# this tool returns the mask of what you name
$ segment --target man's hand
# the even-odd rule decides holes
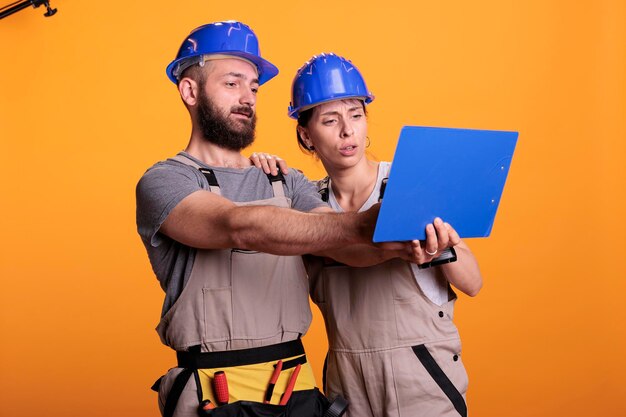
[[[267,153],[255,152],[250,155],[250,160],[254,166],[263,170],[267,174],[277,175],[279,169],[284,175],[288,174],[288,166],[286,162],[281,158],[276,155],[272,155]]]

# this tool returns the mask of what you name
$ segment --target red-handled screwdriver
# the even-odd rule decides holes
[[[301,368],[301,364],[297,364],[289,380],[287,387],[279,404],[280,405],[286,405],[290,398],[294,389],[296,381],[297,378]]]
[[[271,399],[275,385],[282,369],[283,364],[282,360],[279,360],[275,366],[275,368],[272,374],[265,396],[263,403],[268,403],[272,400]]]

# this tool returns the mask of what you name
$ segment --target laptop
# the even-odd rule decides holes
[[[451,224],[462,238],[485,237],[490,235],[510,166],[518,136],[518,132],[430,127],[404,126],[401,132],[383,198],[373,238],[373,242],[425,240],[425,226],[438,217]]]

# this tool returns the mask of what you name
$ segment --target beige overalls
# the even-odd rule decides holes
[[[407,262],[397,259],[372,267],[355,268],[314,257],[307,265],[311,287],[311,296],[324,316],[329,343],[329,349],[325,370],[325,393],[330,399],[339,393],[351,403],[346,417],[451,417],[466,416],[465,394],[468,380],[460,355],[461,349],[459,334],[453,320],[453,307],[456,296],[449,287],[449,301],[440,306],[434,303],[423,293],[410,266]],[[428,274],[442,274],[438,267],[420,270],[417,279],[430,278]]]
[[[294,361],[291,371],[284,366],[274,391],[275,405],[286,385],[293,368],[298,362],[302,366],[294,391],[315,388],[314,377],[298,339],[308,330],[311,319],[311,313],[308,300],[308,282],[301,256],[279,256],[241,249],[211,250],[197,249],[190,277],[180,296],[160,321],[157,331],[163,343],[178,351],[179,367],[170,369],[157,386],[162,414],[183,417],[196,417],[199,401],[205,398],[215,402],[210,382],[215,370],[225,370],[228,378],[231,402],[245,400],[261,402],[277,358]],[[291,202],[285,195],[281,181],[272,181],[274,197],[270,199],[236,204],[241,205],[270,205],[290,208]],[[187,366],[180,362],[195,364],[201,370],[185,377],[178,382],[180,394],[176,403],[166,411],[166,400],[179,375]],[[180,154],[172,159],[201,170],[209,182],[210,192],[221,194],[213,173]],[[276,348],[270,356],[262,354],[260,362],[254,360],[257,352],[267,352],[268,348],[281,343],[289,346],[300,345],[296,350],[288,349],[291,354],[286,357],[276,356]],[[232,351],[243,352],[244,362],[220,361]],[[205,366],[197,365],[191,350],[213,358]],[[212,355],[204,352],[221,352]],[[202,387],[198,391],[198,380]]]

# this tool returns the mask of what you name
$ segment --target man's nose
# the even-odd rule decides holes
[[[240,100],[239,100],[241,104],[250,106],[251,107],[255,105],[256,101],[256,96],[252,89],[248,87],[244,86],[241,93]]]

